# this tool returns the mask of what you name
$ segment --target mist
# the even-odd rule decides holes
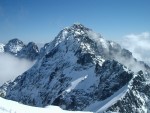
[[[121,51],[117,53],[116,52],[114,53],[113,54],[114,59],[121,63],[122,64],[127,67],[131,70],[136,73],[141,70],[145,71],[144,70],[146,69],[142,63],[141,62],[137,62],[134,58],[135,58],[139,61],[143,61],[150,64],[150,34],[146,32],[138,35],[133,34],[129,35],[126,35],[121,42],[120,47],[121,45],[122,50],[124,50],[124,51],[128,57],[127,58],[122,56]],[[94,40],[97,44],[100,50],[101,50],[102,47],[105,51],[102,51],[104,55],[104,52],[106,52],[106,54],[108,54],[110,50],[109,49],[109,44],[105,39],[104,40],[100,34],[91,31],[87,33],[93,41]],[[117,49],[118,45],[118,44],[114,42],[113,41],[113,46],[116,46]],[[130,55],[132,56],[134,57],[130,57]],[[123,49],[124,48],[126,49]]]
[[[31,67],[32,67],[35,62],[28,61],[30,60],[16,58],[16,57],[9,54],[4,53],[0,53],[0,86],[7,81],[12,80],[13,80],[18,76],[20,75]]]
[[[135,58],[141,61],[143,61],[148,64],[150,65],[150,33],[148,32],[143,32],[145,33],[138,34],[134,34],[126,35],[121,43],[122,46],[127,49],[130,50]]]

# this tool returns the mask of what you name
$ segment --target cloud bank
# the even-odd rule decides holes
[[[29,61],[24,59],[20,59],[8,54],[4,53],[0,53],[0,85],[1,85],[5,82],[10,80],[14,80],[17,76],[21,74],[27,70],[32,66],[33,66],[34,62]]]
[[[123,47],[131,51],[134,57],[141,61],[143,61],[148,64],[150,65],[150,33],[148,32],[144,32],[140,34],[134,34],[126,35],[121,43]]]

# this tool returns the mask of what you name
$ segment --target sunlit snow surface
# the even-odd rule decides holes
[[[61,108],[54,106],[49,106],[45,108],[33,107],[21,104],[10,100],[5,100],[7,99],[0,98],[0,113],[92,113],[90,112],[73,111],[66,111],[61,109]]]
[[[0,52],[4,52],[4,44],[1,44],[0,42]]]
[[[72,82],[71,81],[71,85],[66,91],[66,92],[70,92],[72,90],[82,81],[86,79],[88,75],[85,76],[80,78],[79,78],[76,80]]]
[[[85,109],[85,111],[93,111],[97,113],[104,113],[102,112],[108,109],[106,108],[108,108],[112,105],[117,101],[119,100],[117,99],[121,99],[123,96],[124,98],[124,96],[126,93],[128,89],[128,86],[126,85],[123,87],[111,96],[106,99],[107,100],[96,102],[92,104]],[[110,113],[114,113],[112,112],[107,112]]]

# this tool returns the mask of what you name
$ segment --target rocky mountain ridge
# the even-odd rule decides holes
[[[33,42],[29,42],[27,45],[25,44],[20,40],[16,38],[14,39],[13,39],[9,41],[8,42],[6,45],[2,44],[0,44],[0,52],[3,53],[8,53],[15,56],[19,58],[23,58],[33,61],[37,59],[39,55],[39,50],[37,45]]]
[[[101,35],[96,33],[90,29],[80,24],[75,24],[70,27],[65,28],[58,34],[52,42],[48,43],[40,50],[40,54],[38,59],[34,66],[29,70],[25,72],[20,76],[17,77],[14,81],[9,83],[7,87],[5,98],[17,101],[26,104],[34,106],[39,106],[41,107],[49,105],[55,105],[59,106],[64,109],[71,110],[84,110],[93,111],[99,113],[106,112],[135,113],[147,113],[149,109],[149,100],[150,96],[148,92],[150,88],[149,87],[149,73],[150,69],[149,66],[142,62],[137,61],[133,56],[131,52],[123,48],[118,44],[114,42],[105,40]]]

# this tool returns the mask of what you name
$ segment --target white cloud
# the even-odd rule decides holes
[[[32,66],[33,66],[34,62],[29,61],[24,59],[20,59],[8,54],[4,53],[0,53],[0,85],[1,85],[5,82],[10,80],[14,80],[17,76],[21,74],[27,70]]]
[[[148,32],[143,32],[145,33],[137,34],[132,34],[125,36],[121,44],[122,44],[123,47],[131,51],[132,52],[134,57],[141,61],[143,61],[149,64],[150,64],[150,33]]]

